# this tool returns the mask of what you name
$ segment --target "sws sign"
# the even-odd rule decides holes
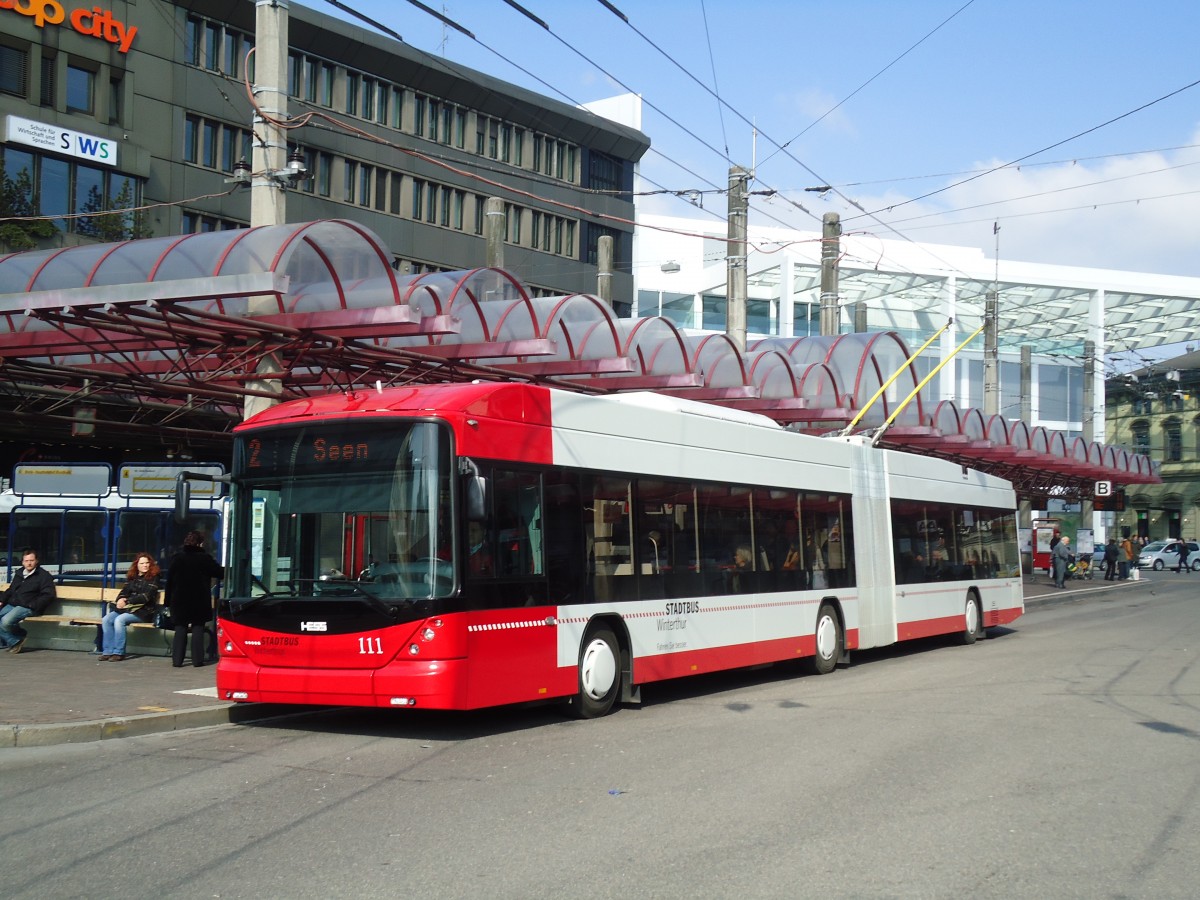
[[[0,10],[8,10],[33,19],[36,28],[44,28],[47,24],[60,25],[67,21],[69,27],[81,34],[97,38],[116,45],[119,52],[127,54],[139,28],[117,20],[111,11],[98,6],[75,9],[68,14],[61,3],[56,0],[0,0]]]
[[[6,117],[4,140],[8,142],[17,143],[114,167],[117,163],[117,146],[114,141],[10,115]]]

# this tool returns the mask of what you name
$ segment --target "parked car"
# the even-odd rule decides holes
[[[1178,551],[1179,541],[1175,540],[1167,541],[1153,541],[1143,547],[1137,561],[1137,565],[1142,568],[1151,568],[1156,571],[1177,568],[1179,564],[1179,556]],[[1187,545],[1189,549],[1188,566],[1192,571],[1200,571],[1200,546],[1195,542],[1188,541]]]

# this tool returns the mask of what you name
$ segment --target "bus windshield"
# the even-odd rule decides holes
[[[235,514],[228,594],[243,604],[279,600],[352,598],[384,610],[401,603],[449,596],[455,590],[450,436],[444,425],[427,422],[388,421],[276,429],[241,438],[235,447]]]

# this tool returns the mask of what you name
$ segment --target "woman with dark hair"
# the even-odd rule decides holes
[[[206,627],[213,617],[212,580],[222,578],[221,567],[204,548],[205,538],[200,531],[191,531],[184,538],[182,550],[174,556],[169,566],[166,579],[165,600],[169,606],[175,627],[172,644],[172,662],[174,667],[182,667],[185,655],[189,628],[191,629],[191,648],[192,664],[198,667],[204,665]]]
[[[123,661],[126,657],[127,625],[141,621],[152,622],[159,595],[158,579],[160,572],[158,564],[150,554],[142,552],[136,555],[127,573],[127,582],[118,595],[111,609],[104,617],[101,624],[102,638],[102,650],[101,661]]]

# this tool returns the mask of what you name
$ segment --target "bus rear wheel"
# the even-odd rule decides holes
[[[979,639],[984,636],[981,607],[978,598],[972,594],[968,594],[964,610],[964,629],[960,635],[962,643],[967,645],[975,643]]]
[[[806,667],[812,674],[823,675],[833,671],[842,655],[844,639],[840,621],[833,605],[829,603],[822,603],[818,612],[815,631],[815,655],[806,661]]]
[[[600,626],[589,631],[581,645],[578,668],[579,691],[573,704],[573,712],[580,718],[595,718],[603,716],[610,712],[620,691],[621,683],[621,654],[615,634],[607,626]]]

